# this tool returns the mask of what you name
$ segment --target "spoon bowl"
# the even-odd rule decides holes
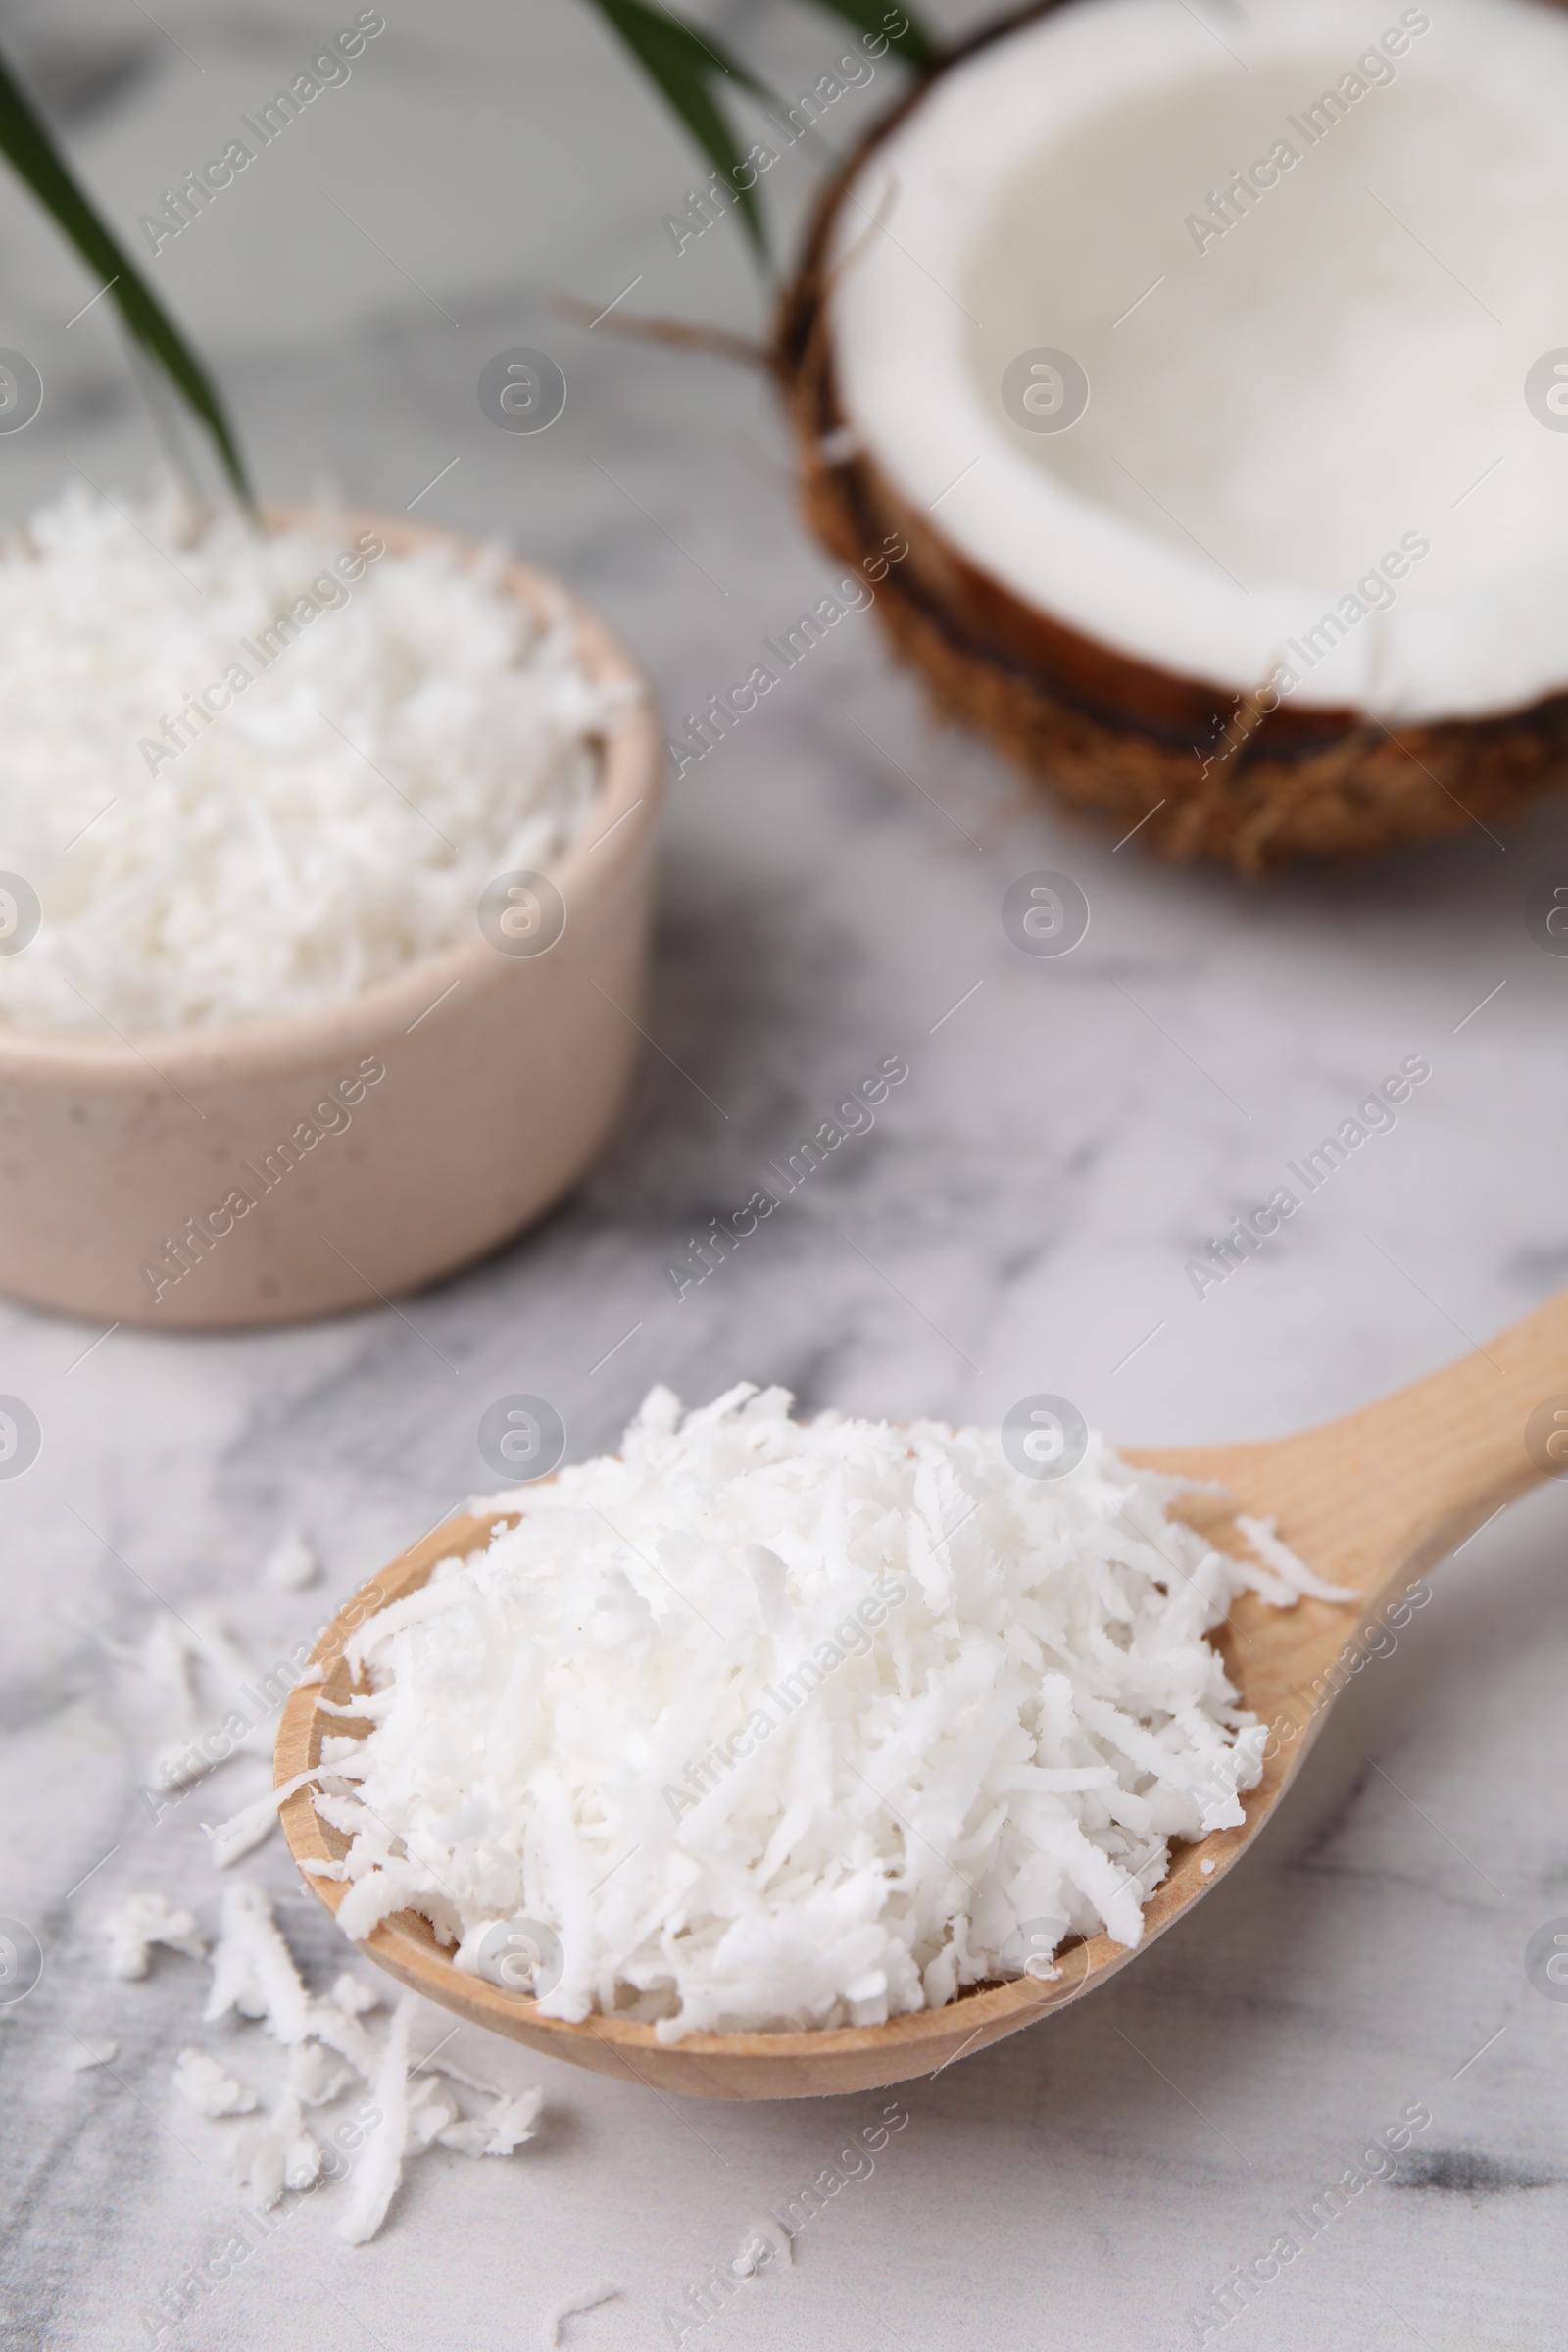
[[[1276,1518],[1280,1538],[1322,1578],[1356,1594],[1355,1603],[1304,1599],[1283,1610],[1244,1593],[1213,1637],[1243,1702],[1269,1729],[1260,1783],[1243,1797],[1244,1823],[1173,1849],[1169,1873],[1145,1906],[1142,1942],[1127,1948],[1103,1934],[1064,1946],[1049,1976],[975,1986],[946,2005],[871,2027],[730,2034],[693,2033],[677,2043],[660,2041],[653,2026],[595,2015],[576,2024],[541,2015],[535,2000],[457,1970],[421,1915],[402,1911],[373,1930],[362,1948],[401,1983],[466,2019],[567,2061],[664,2092],[731,2100],[846,2094],[928,2075],[1060,2009],[1108,1981],[1216,1885],[1262,1830],[1302,1763],[1357,1655],[1356,1631],[1402,1603],[1413,1583],[1509,1501],[1546,1476],[1568,1475],[1568,1293],[1471,1354],[1396,1395],[1323,1426],[1279,1441],[1126,1454],[1135,1465],[1223,1486],[1226,1495],[1193,1494],[1177,1507],[1222,1549],[1243,1553],[1235,1514]],[[318,1764],[322,1732],[354,1731],[353,1720],[320,1713],[320,1699],[342,1705],[352,1690],[342,1645],[365,1620],[422,1585],[440,1561],[478,1548],[504,1514],[453,1518],[396,1559],[342,1609],[314,1652],[324,1679],[295,1688],[282,1712],[274,1762],[277,1785]],[[318,1818],[308,1786],[285,1800],[280,1817],[296,1862],[335,1862],[349,1839]],[[347,1888],[337,1881],[307,1874],[309,1887],[334,1913]]]

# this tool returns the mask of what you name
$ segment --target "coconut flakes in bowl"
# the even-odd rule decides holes
[[[508,586],[502,551],[467,552],[458,540],[396,552],[361,520],[321,514],[261,538],[233,514],[211,517],[195,531],[173,493],[124,510],[75,485],[0,541],[0,870],[13,937],[36,900],[44,919],[21,952],[0,953],[0,1020],[26,1027],[174,1029],[303,1009],[349,995],[471,933],[481,891],[499,871],[544,869],[559,858],[593,807],[614,698],[583,667],[566,609],[541,618]]]

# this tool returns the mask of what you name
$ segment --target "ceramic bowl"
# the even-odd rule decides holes
[[[505,573],[511,590],[533,610],[568,611],[583,662],[596,677],[628,690],[603,753],[603,785],[593,815],[547,874],[564,907],[564,926],[544,952],[527,952],[535,906],[501,910],[513,936],[503,950],[474,922],[467,936],[351,997],[281,1016],[131,1036],[0,1027],[0,1289],[36,1304],[106,1322],[185,1327],[267,1324],[372,1305],[447,1275],[535,1220],[578,1181],[612,1128],[640,1050],[663,760],[656,708],[644,672],[605,623],[551,577],[514,563]],[[348,515],[346,529],[372,528],[398,553],[454,537],[370,515]]]

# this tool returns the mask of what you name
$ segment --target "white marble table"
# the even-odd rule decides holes
[[[5,2342],[113,2352],[148,2340],[137,2314],[227,2232],[220,2128],[176,2107],[169,2069],[196,2026],[206,1972],[167,1954],[141,1985],[106,1976],[98,1923],[127,1888],[193,1889],[210,1925],[220,1888],[198,1828],[263,1785],[242,1762],[155,1830],[135,1795],[161,1726],[106,1644],[139,1642],[160,1609],[210,1607],[259,1661],[485,1479],[473,1438],[484,1405],[509,1389],[548,1394],[580,1452],[604,1446],[656,1377],[702,1400],[740,1376],[791,1384],[804,1406],[987,1419],[1037,1389],[1062,1392],[1128,1443],[1267,1434],[1345,1408],[1438,1363],[1568,1281],[1562,1065],[1568,970],[1526,934],[1529,885],[1568,859],[1568,807],[1366,871],[1250,888],[1158,869],[1033,805],[974,743],[934,733],[859,615],[674,794],[649,1062],[620,1137],[578,1198],[514,1249],[403,1310],[248,1338],[110,1335],[0,1306],[0,1389],[26,1396],[46,1429],[42,1458],[1,1492],[1,1910],[32,1923],[47,1952],[38,1990],[0,2019]],[[1562,2343],[1567,2014],[1526,1981],[1526,1940],[1568,1907],[1567,1494],[1550,1488],[1474,1540],[1391,1656],[1356,1679],[1262,1850],[1192,1919],[1090,2004],[907,2091],[908,2125],[803,2233],[792,2273],[763,2278],[685,2342],[1147,2352],[1200,2339],[1189,2315],[1409,2104],[1432,2112],[1394,2182],[1374,2182],[1233,2321],[1235,2343],[1297,2352],[1369,2343],[1515,2351]],[[792,515],[778,417],[744,370],[587,335],[551,313],[564,290],[750,327],[758,297],[732,223],[678,258],[660,228],[692,166],[581,9],[386,3],[387,31],[253,173],[159,258],[163,280],[223,370],[268,490],[287,495],[329,477],[367,506],[418,515],[504,533],[596,597],[646,655],[674,713],[733,675],[831,576]],[[885,2102],[714,2111],[475,2044],[464,2058],[548,2089],[544,2134],[509,2161],[424,2160],[371,2247],[340,2245],[324,2191],[164,2340],[190,2347],[513,2350],[560,2297],[604,2277],[624,2294],[566,2329],[589,2352],[670,2341],[662,2315]],[[160,30],[122,0],[22,1],[9,38],[124,223],[310,56],[325,19],[164,0]],[[33,352],[51,389],[39,424],[0,447],[0,512],[20,514],[76,466],[107,486],[144,482],[153,457],[103,306],[65,328],[92,288],[5,187],[6,340]],[[1434,1075],[1257,1260],[1199,1303],[1183,1263],[1406,1054]],[[662,1266],[887,1054],[911,1070],[880,1115],[717,1276],[676,1303]],[[473,394],[482,361],[522,342],[554,350],[571,384],[562,422],[537,440],[495,432]],[[1037,866],[1069,870],[1094,906],[1088,940],[1060,964],[1020,957],[998,919],[1005,885]],[[835,53],[830,19],[723,19],[781,81],[799,86]],[[274,1839],[250,1859],[318,1984],[338,1953]],[[258,1564],[286,1520],[308,1528],[327,1579],[297,1598],[259,1584]],[[69,2071],[78,2034],[115,2039],[113,2070]],[[849,137],[892,82],[843,102]]]

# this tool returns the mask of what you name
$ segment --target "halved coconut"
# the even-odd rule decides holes
[[[1304,853],[1347,853],[1492,821],[1568,776],[1568,23],[1548,0],[1069,0],[987,35],[920,87],[830,190],[780,319],[781,362],[792,385],[808,514],[837,554],[871,561],[897,533],[909,545],[877,590],[884,620],[947,711],[978,725],[1033,772],[1174,855],[1209,854],[1248,868]]]

